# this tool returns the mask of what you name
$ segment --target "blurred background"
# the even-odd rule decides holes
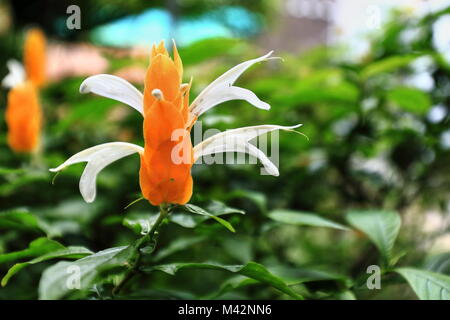
[[[200,205],[215,200],[246,211],[246,215],[230,215],[225,218],[237,228],[234,234],[209,220],[198,224],[181,220],[164,226],[158,245],[159,261],[168,262],[212,260],[228,264],[240,264],[253,260],[286,277],[303,277],[305,289],[315,298],[414,299],[415,295],[405,284],[395,280],[380,291],[355,285],[349,290],[348,281],[356,281],[365,275],[366,266],[377,263],[377,251],[362,234],[325,228],[301,227],[270,219],[271,212],[282,210],[312,213],[344,224],[347,211],[368,209],[397,211],[402,217],[402,226],[395,251],[398,263],[450,274],[450,117],[450,0],[397,0],[172,0],[10,1],[0,0],[0,77],[7,75],[6,60],[13,58],[22,61],[24,32],[31,27],[40,27],[47,36],[48,85],[39,92],[45,121],[40,159],[12,152],[7,145],[5,115],[7,89],[0,90],[0,216],[14,210],[31,216],[39,223],[31,226],[0,221],[0,253],[24,250],[35,237],[46,235],[66,245],[82,245],[94,251],[131,243],[137,236],[128,222],[157,210],[143,200],[125,210],[126,205],[140,197],[138,177],[139,161],[137,156],[127,157],[106,168],[98,177],[98,196],[93,204],[84,203],[77,187],[84,164],[73,165],[55,178],[47,169],[59,165],[69,156],[88,147],[111,141],[125,141],[143,145],[141,117],[129,107],[102,97],[78,94],[79,84],[89,75],[103,73],[119,75],[142,89],[151,45],[156,42],[176,40],[185,68],[185,81],[193,77],[192,98],[223,72],[242,61],[254,58],[273,50],[283,61],[269,61],[251,68],[238,81],[238,85],[252,90],[273,108],[269,111],[258,110],[241,101],[227,102],[202,115],[203,129],[212,128],[224,129],[263,124],[291,125],[303,122],[301,130],[309,139],[287,132],[280,132],[279,177],[260,175],[260,165],[193,165],[194,193],[191,203]],[[223,273],[182,271],[175,278],[160,273],[140,279],[128,297],[159,298],[191,298],[212,297],[246,299],[280,298],[280,293],[261,285],[243,286]],[[31,266],[0,290],[0,298],[35,299],[41,273],[49,264]],[[67,8],[75,3],[81,10],[80,29],[67,29]],[[14,260],[0,265],[0,276],[4,275]]]

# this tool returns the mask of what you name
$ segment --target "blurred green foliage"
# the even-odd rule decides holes
[[[116,298],[156,299],[165,298],[185,299],[189,298],[283,299],[304,297],[314,299],[450,299],[449,252],[436,252],[435,244],[449,233],[450,148],[442,140],[449,131],[450,85],[450,66],[433,45],[433,23],[450,10],[444,11],[418,19],[397,11],[383,30],[373,37],[370,52],[361,60],[347,60],[345,48],[320,47],[299,55],[277,52],[285,61],[271,61],[247,71],[239,81],[239,85],[250,89],[273,107],[270,111],[257,110],[243,102],[224,103],[202,116],[204,128],[226,129],[259,124],[304,125],[300,129],[309,139],[287,132],[280,132],[280,177],[261,175],[259,165],[197,165],[193,166],[194,194],[191,203],[204,208],[208,214],[197,215],[201,209],[174,210],[161,228],[155,252],[145,254],[142,273],[127,284]],[[144,201],[125,207],[140,196],[138,179],[139,161],[136,155],[110,165],[98,176],[98,196],[93,204],[85,204],[78,192],[78,183],[84,164],[78,164],[68,168],[54,179],[47,169],[58,165],[69,156],[87,147],[127,137],[130,142],[142,144],[142,121],[139,115],[106,98],[77,94],[82,78],[72,78],[50,85],[41,95],[46,120],[43,155],[39,160],[13,154],[7,147],[4,114],[0,113],[0,275],[5,276],[14,263],[26,263],[27,268],[9,279],[25,265],[16,265],[3,282],[6,286],[0,289],[0,298],[32,299],[37,298],[111,298],[111,290],[124,276],[134,243],[148,223],[156,219],[157,210]],[[194,77],[192,96],[196,95],[211,81],[234,65],[264,53],[250,43],[234,39],[208,39],[180,49],[187,79]],[[81,283],[92,290],[74,292],[61,288],[66,266],[86,266]],[[426,62],[426,71],[433,80],[432,88],[425,90],[412,85],[407,81],[415,75],[417,62]],[[381,266],[382,290],[369,290],[366,285],[369,265]],[[110,58],[112,71],[133,61]],[[437,120],[430,117],[430,110],[439,105],[444,115]],[[433,216],[439,223],[430,231],[424,227]],[[418,29],[414,38],[406,40],[403,33]],[[113,114],[119,109],[125,109],[118,117]]]

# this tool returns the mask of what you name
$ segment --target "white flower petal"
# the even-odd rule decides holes
[[[89,77],[83,81],[80,87],[80,93],[92,93],[116,100],[129,105],[138,111],[143,115],[143,94],[126,80],[113,75],[104,74],[100,74]]]
[[[198,116],[218,104],[227,101],[236,99],[245,100],[254,105],[255,107],[263,109],[268,109],[271,107],[267,104],[258,99],[254,93],[249,90],[233,86],[234,82],[238,79],[241,74],[246,71],[249,67],[258,62],[268,60],[273,51],[272,51],[267,54],[258,58],[246,61],[234,67],[220,76],[204,89],[191,104],[190,110],[193,115],[193,118]]]
[[[247,142],[246,146],[247,150],[246,153],[247,153],[259,159],[263,165],[267,173],[274,176],[279,176],[279,171],[275,164],[259,149],[255,146]]]
[[[98,173],[104,168],[113,162],[134,153],[143,153],[144,149],[141,147],[130,143],[120,142],[112,142],[95,146],[84,150],[72,156],[62,164],[56,168],[50,169],[51,172],[57,172],[65,168],[70,165],[81,162],[88,162],[82,175],[79,182],[80,191],[85,201],[89,203],[94,201],[96,194],[96,178]]]
[[[250,90],[234,86],[220,86],[212,89],[209,94],[205,95],[201,103],[199,104],[201,109],[201,114],[221,103],[232,100],[245,100],[256,107],[262,109],[266,110],[270,109],[270,105],[267,103],[262,101]],[[195,109],[193,113],[197,116]]]
[[[224,152],[240,152],[247,153],[259,159],[268,173],[275,176],[279,175],[278,169],[263,152],[249,142],[251,140],[260,135],[276,130],[291,130],[300,127],[301,124],[293,126],[265,125],[239,128],[225,131],[226,132],[219,133],[205,140],[194,147],[194,161],[206,155]]]
[[[234,84],[234,83],[240,76],[244,72],[255,63],[267,60],[271,55],[274,51],[271,51],[265,55],[258,58],[252,59],[241,63],[232,68],[220,76],[209,85],[204,91],[207,91],[212,88],[218,85],[226,85],[230,86]]]
[[[251,140],[260,135],[276,130],[291,130],[297,128],[301,126],[301,124],[291,126],[269,125],[263,125],[244,127],[225,131],[212,136],[199,143],[196,147],[208,148],[214,146],[219,141],[243,141],[247,142]]]
[[[26,81],[26,73],[23,65],[18,61],[14,59],[10,59],[12,60],[8,60],[7,65],[9,72],[2,81],[2,86],[6,88],[12,88]]]

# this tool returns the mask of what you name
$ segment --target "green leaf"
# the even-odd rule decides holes
[[[361,72],[361,76],[366,79],[375,75],[382,73],[388,73],[405,66],[409,65],[413,61],[421,55],[414,54],[412,55],[392,56],[382,60],[376,61],[366,66]]]
[[[110,248],[96,253],[73,262],[59,262],[48,268],[44,271],[39,284],[39,298],[45,300],[60,299],[76,291],[83,293],[89,289],[96,280],[100,282],[108,281],[110,278],[99,276],[104,272],[117,268],[122,269],[128,266],[134,249],[132,246],[123,246],[121,247]],[[70,283],[73,275],[79,275],[80,284],[80,288],[78,289]]]
[[[330,281],[339,282],[343,286],[351,286],[352,282],[350,278],[349,278],[344,275],[327,270],[317,267],[288,267],[281,265],[277,266],[270,267],[271,272],[278,276],[282,278],[290,285],[294,285],[306,283],[311,282]]]
[[[423,114],[427,112],[430,107],[432,103],[430,98],[428,94],[418,89],[406,87],[398,87],[391,90],[387,93],[387,99],[406,111],[415,113],[419,114]]]
[[[301,105],[308,105],[314,103],[333,103],[331,104],[342,103],[348,105],[352,105],[356,103],[360,94],[359,88],[352,83],[346,80],[344,72],[338,69],[326,69],[319,70],[305,77],[294,83],[291,82],[281,90],[275,90],[273,94],[274,102],[281,104],[286,107],[293,107]],[[272,80],[279,86],[279,79]],[[267,84],[267,79],[262,82]],[[274,90],[272,85],[271,91]]]
[[[228,207],[218,201],[214,201],[208,205],[206,209],[190,204],[183,205],[185,206],[179,206],[186,211],[198,215],[202,217],[191,217],[183,213],[175,212],[170,215],[169,219],[173,222],[178,224],[184,227],[191,228],[195,227],[202,222],[210,218],[214,219],[226,228],[232,232],[235,232],[235,230],[231,224],[227,221],[217,216],[228,214],[237,213],[242,214],[246,214],[241,210],[237,209]]]
[[[235,259],[237,263],[245,263],[249,261],[253,260],[253,238],[237,235],[232,237],[227,237],[221,240],[221,244],[223,247],[225,252]]]
[[[343,81],[332,85],[323,84],[323,88],[318,85],[309,85],[306,83],[299,82],[293,95],[289,98],[285,98],[287,103],[292,105],[296,101],[296,105],[303,104],[318,103],[331,102],[329,103],[339,102],[351,104],[356,102],[359,94],[358,88],[349,82]]]
[[[348,290],[340,292],[338,292],[333,298],[333,299],[340,300],[357,300],[356,296],[355,295],[352,291]]]
[[[226,228],[232,232],[235,232],[235,230],[231,224],[225,220],[219,217],[215,216],[214,215],[199,207],[191,204],[186,204],[184,207],[190,212],[192,213],[201,215],[206,216],[212,218],[218,222]]]
[[[143,235],[144,234],[148,233],[153,225],[157,219],[158,215],[157,214],[139,213],[134,213],[127,215],[127,216],[123,221],[123,225],[129,228],[135,232],[137,234]]]
[[[27,262],[19,263],[15,264],[12,268],[11,267],[1,281],[1,286],[6,286],[10,278],[24,268],[30,265],[35,264],[53,259],[59,258],[72,259],[78,259],[91,254],[94,253],[84,247],[80,247],[72,246],[74,247],[69,247],[62,249],[55,250],[40,256]]]
[[[174,223],[179,225],[185,228],[194,228],[204,221],[208,220],[208,218],[196,216],[188,215],[186,213],[182,213],[176,212],[178,213],[173,213],[169,216],[169,220]]]
[[[38,238],[31,242],[28,248],[20,251],[13,252],[2,254],[0,256],[0,264],[21,259],[33,257],[37,257],[59,249],[64,249],[64,246],[58,242],[42,237],[43,238]]]
[[[245,213],[244,211],[236,208],[229,207],[223,203],[219,201],[214,200],[207,204],[205,209],[210,213],[211,213],[216,216],[228,214],[233,214],[235,213],[244,215]]]
[[[39,181],[44,182],[48,182],[50,177],[50,173],[43,170],[29,169],[25,171],[24,170],[24,174],[19,174],[10,180],[8,178],[8,183],[4,183],[0,184],[0,196],[8,196],[13,194],[19,192],[19,189],[27,187]]]
[[[0,229],[6,229],[27,230],[31,230],[39,232],[48,233],[50,228],[42,221],[25,209],[15,209],[12,210],[0,212]]]
[[[421,300],[450,300],[450,276],[428,271],[411,268],[400,268],[395,270],[398,273],[404,277],[417,295]]]
[[[223,282],[218,291],[205,298],[209,300],[214,299],[216,299],[226,293],[240,288],[245,287],[250,285],[259,284],[260,282],[254,279],[245,277],[246,276],[237,275],[239,276],[232,277]]]
[[[0,167],[0,176],[14,174],[16,174],[22,173],[26,170],[22,168],[10,168]]]
[[[199,237],[181,238],[180,238],[173,241],[166,247],[159,250],[158,251],[154,256],[152,260],[153,261],[159,261],[175,253],[186,249],[205,240],[206,238],[202,236]]]
[[[158,270],[174,276],[179,270],[186,269],[206,269],[224,271],[234,273],[253,279],[271,286],[288,295],[296,299],[303,299],[303,297],[294,291],[280,278],[271,273],[263,266],[254,262],[250,262],[244,265],[222,265],[214,263],[177,263],[161,265],[158,265],[150,267],[141,268],[142,271],[147,272],[151,272]]]
[[[391,257],[393,247],[401,226],[401,219],[398,213],[392,211],[372,210],[366,210],[362,211],[352,211],[348,212],[346,217],[348,222],[354,227],[365,233],[376,246],[384,257],[386,258],[388,262]]]
[[[241,198],[245,198],[250,200],[251,201],[259,208],[261,212],[266,212],[267,210],[267,199],[264,193],[259,192],[255,191],[247,190],[241,189],[243,190],[235,190],[230,193],[227,195],[227,199]]]
[[[115,101],[108,99],[103,99],[95,97],[88,97],[90,98],[83,99],[74,104],[69,113],[55,125],[55,130],[58,132],[63,132],[69,130],[70,125],[71,127],[75,123],[82,123],[84,127],[88,125],[93,126],[98,126],[99,121],[105,117],[107,113],[111,110],[111,106],[115,105]]]
[[[426,259],[424,266],[425,269],[431,271],[444,274],[450,275],[450,252],[446,252],[440,254],[434,255]]]
[[[241,44],[243,44],[243,42],[239,40],[230,38],[211,38],[208,39],[197,41],[190,45],[186,47],[180,49],[180,54],[183,58],[183,64],[186,66],[192,64],[196,64],[224,54],[224,53],[229,51]]]
[[[349,230],[348,228],[342,225],[332,221],[326,219],[314,214],[282,209],[271,211],[268,215],[270,218],[278,222],[295,225],[309,226],[322,227],[332,228],[342,230]]]

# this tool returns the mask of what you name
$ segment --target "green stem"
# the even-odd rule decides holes
[[[30,164],[31,168],[38,169],[42,169],[45,167],[44,163],[44,159],[42,153],[42,146],[39,146],[37,150],[33,151],[30,155],[30,161],[29,166]]]
[[[142,254],[141,249],[147,244],[152,241],[156,232],[161,224],[165,218],[169,213],[169,206],[165,204],[160,205],[160,210],[159,215],[157,219],[150,230],[145,236],[138,240],[134,247],[134,254],[135,260],[132,267],[128,271],[125,276],[116,287],[112,290],[112,294],[116,295],[125,285],[130,280],[137,274],[142,260]]]

